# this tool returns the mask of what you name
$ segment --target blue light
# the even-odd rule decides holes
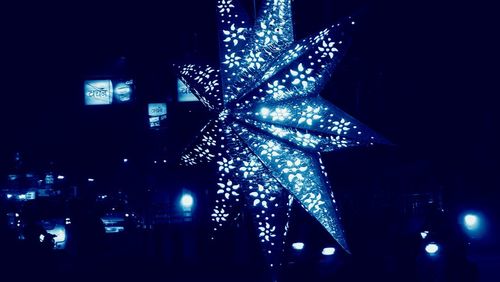
[[[487,230],[487,223],[484,216],[481,212],[473,211],[469,211],[460,215],[459,221],[462,226],[464,231],[470,238],[474,239],[478,239],[482,238],[485,234]]]
[[[472,231],[477,230],[480,226],[480,219],[478,215],[474,214],[466,214],[463,219],[464,225],[466,229]]]
[[[65,241],[66,239],[66,232],[64,227],[63,226],[59,226],[51,230],[47,230],[47,233],[49,233],[55,236],[54,239],[56,243],[60,243]]]
[[[193,198],[190,194],[186,193],[181,197],[180,202],[182,208],[187,211],[192,209],[194,203],[194,199]]]
[[[432,256],[437,254],[438,250],[439,252],[439,248],[438,244],[434,243],[430,243],[425,246],[425,250],[428,254]]]
[[[365,126],[324,99],[319,97],[320,92],[346,50],[348,44],[343,44],[344,30],[340,23],[302,40],[294,41],[291,0],[262,0],[262,10],[253,22],[247,19],[239,1],[218,0],[220,51],[219,69],[191,64],[182,65],[178,68],[181,84],[194,93],[201,103],[214,113],[213,118],[201,131],[198,138],[181,157],[183,164],[187,166],[211,162],[218,165],[218,177],[214,192],[215,199],[210,212],[214,231],[222,230],[223,225],[237,217],[241,206],[248,207],[269,265],[276,265],[287,235],[288,218],[287,212],[295,199],[338,243],[340,247],[349,252],[342,227],[338,208],[319,153],[343,149],[348,147],[387,142]],[[323,255],[333,255],[336,249],[330,247],[323,250]],[[243,206],[236,202],[245,201]]]
[[[335,248],[331,247],[327,247],[322,250],[322,255],[329,256],[333,255],[335,252]]]
[[[302,242],[296,242],[292,244],[292,248],[296,250],[302,250],[304,247],[304,243]]]
[[[263,107],[262,109],[261,107],[260,113],[263,117],[267,117],[270,113],[270,112],[269,108]]]
[[[123,232],[124,231],[124,227],[122,226],[106,226],[105,229],[105,233],[108,234]]]
[[[120,95],[129,94],[131,91],[131,89],[129,85],[123,83],[119,83],[115,88],[115,93]]]

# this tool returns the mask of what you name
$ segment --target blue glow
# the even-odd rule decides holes
[[[331,247],[327,247],[322,250],[322,255],[329,256],[334,254],[336,250],[334,249],[336,248]]]
[[[303,249],[305,245],[303,242],[296,242],[292,244],[292,248],[296,250],[303,250]]]
[[[115,85],[114,92],[113,103],[126,103],[130,101],[132,99],[134,82],[131,78],[130,80],[122,81],[124,80],[117,80],[119,81],[114,80],[113,82],[116,86]]]
[[[122,216],[112,213],[111,213],[101,217],[101,221],[102,221],[105,227],[105,230],[107,234],[112,233],[116,233],[121,232],[125,230],[124,225],[125,218]]]
[[[241,205],[249,207],[258,237],[269,265],[279,265],[277,258],[282,251],[287,234],[290,209],[294,200],[327,230],[343,249],[348,250],[338,208],[321,158],[320,153],[355,146],[366,146],[387,142],[363,124],[319,96],[320,92],[346,51],[348,38],[343,26],[351,26],[352,19],[338,23],[302,40],[294,41],[291,0],[264,0],[261,4],[261,10],[254,22],[248,17],[238,1],[228,0],[217,0],[219,26],[220,68],[190,64],[178,66],[179,78],[178,85],[196,96],[203,105],[214,113],[214,118],[203,127],[198,137],[181,157],[182,164],[187,166],[213,162],[217,164],[218,179],[213,191],[212,220],[214,233],[221,230],[224,224],[239,217]],[[335,248],[324,248],[326,253],[335,252]]]
[[[467,211],[469,212],[462,213],[459,218],[461,224],[464,231],[470,238],[475,239],[479,239],[483,237],[487,231],[487,223],[484,216],[481,212],[475,211]]]
[[[132,99],[134,82],[133,80],[112,79],[103,79],[99,80],[88,80],[84,81],[84,90],[85,100],[84,98],[85,105],[108,105],[116,103],[127,103]]]
[[[166,115],[167,113],[167,107],[166,103],[149,103],[148,106],[148,112],[149,116],[159,116]]]
[[[124,231],[124,227],[122,226],[106,226],[105,229],[105,233],[107,234],[118,233]]]
[[[177,82],[178,101],[181,102],[193,102],[198,101],[198,99],[186,85],[179,79]]]
[[[119,102],[126,102],[130,100],[131,98],[132,89],[130,85],[126,83],[120,82],[119,84],[118,82],[114,89],[114,98]]]
[[[183,194],[180,200],[181,207],[185,210],[191,210],[194,204],[194,198],[188,193],[184,193],[186,194]]]
[[[47,232],[53,235],[55,235],[54,239],[56,243],[60,243],[65,241],[66,239],[66,232],[64,227],[57,227],[51,230],[47,230]]]
[[[263,117],[267,117],[269,115],[270,111],[267,107],[263,107],[262,109],[261,107],[260,113]]]
[[[438,253],[439,249],[439,245],[435,243],[430,243],[425,246],[425,251],[430,255],[436,255]]]
[[[34,191],[29,191],[31,192],[27,192],[25,195],[25,199],[28,200],[34,200],[36,197],[36,192]]]
[[[468,214],[464,216],[463,220],[465,228],[471,231],[473,231],[478,230],[478,229],[480,226],[480,219],[478,215],[474,214]]]
[[[150,128],[158,127],[162,127],[163,122],[164,124],[167,118],[167,104],[165,103],[149,103],[148,106],[148,114],[150,126]]]
[[[66,245],[66,240],[67,238],[66,233],[66,229],[64,225],[57,223],[50,229],[46,230],[46,232],[54,236],[53,238],[54,242],[54,248],[57,249],[64,249]],[[40,237],[40,241],[42,241],[46,237],[42,235]]]
[[[108,105],[112,103],[113,93],[113,89],[111,80],[89,80],[84,82],[85,101],[85,105]]]

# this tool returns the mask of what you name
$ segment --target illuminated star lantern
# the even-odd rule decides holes
[[[289,213],[292,202],[296,201],[325,228],[341,247],[348,251],[336,203],[320,156],[321,152],[339,150],[349,147],[370,145],[387,142],[356,120],[319,96],[317,96],[346,50],[344,28],[353,24],[352,20],[336,24],[302,41],[294,41],[290,0],[264,0],[255,24],[250,23],[239,7],[236,0],[219,0],[217,5],[220,27],[220,70],[209,66],[183,65],[178,67],[179,77],[208,109],[214,113],[215,118],[207,123],[194,143],[182,156],[182,164],[187,165],[215,162],[219,177],[214,189],[215,200],[211,215],[215,231],[220,230],[228,221],[235,220],[244,208],[252,215],[258,237],[269,265],[273,267],[278,266],[288,227]]]

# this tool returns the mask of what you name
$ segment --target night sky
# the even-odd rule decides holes
[[[1,54],[0,125],[2,129],[0,154],[3,173],[10,168],[13,152],[20,151],[40,167],[53,160],[61,166],[74,169],[105,166],[124,155],[145,155],[151,134],[147,129],[145,104],[149,101],[166,101],[175,97],[175,79],[170,64],[183,62],[217,63],[218,58],[214,0],[184,0],[180,1],[105,1],[66,1],[62,3],[39,1],[0,4]],[[498,113],[495,98],[499,88],[492,83],[498,79],[494,72],[496,30],[489,8],[471,2],[462,4],[457,1],[361,1],[294,0],[295,37],[302,38],[352,13],[364,11],[354,35],[352,47],[322,95],[384,135],[395,143],[404,162],[424,161],[432,164],[439,176],[463,176],[467,190],[495,196],[494,187],[498,188],[496,146],[498,142]],[[90,108],[83,106],[83,80],[90,76],[111,74],[126,71],[136,80],[137,98],[131,106]],[[176,143],[189,142],[188,137],[197,130],[200,123],[199,107],[193,106],[194,112],[183,111],[171,116],[169,133],[164,138],[177,138]],[[187,106],[171,103],[169,111],[176,112],[176,105],[184,110]],[[181,145],[171,145],[168,150],[179,151]],[[252,9],[251,0],[244,2]]]

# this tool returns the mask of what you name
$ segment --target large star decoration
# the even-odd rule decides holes
[[[347,47],[344,36],[344,27],[354,24],[352,19],[337,24],[301,41],[294,42],[290,0],[264,0],[260,13],[253,27],[239,7],[236,0],[219,0],[217,5],[220,25],[220,71],[209,66],[183,65],[178,67],[180,78],[208,109],[215,113],[216,117],[203,128],[196,141],[182,156],[182,164],[189,165],[214,161],[218,167],[219,179],[214,193],[216,198],[211,216],[215,232],[222,228],[225,223],[238,217],[244,206],[251,214],[268,263],[272,267],[278,266],[288,228],[289,214],[292,201],[296,201],[325,228],[344,250],[348,251],[336,203],[319,152],[339,150],[349,147],[385,143],[384,139],[318,95]]]

